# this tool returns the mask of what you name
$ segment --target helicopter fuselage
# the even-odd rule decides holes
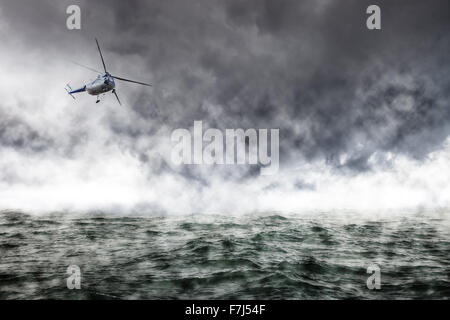
[[[99,75],[95,80],[90,83],[86,85],[86,91],[91,95],[97,95],[113,90],[115,87],[115,83],[113,78],[109,73],[105,73],[103,76]]]

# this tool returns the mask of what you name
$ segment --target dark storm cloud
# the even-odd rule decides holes
[[[28,153],[43,152],[54,146],[54,142],[51,138],[40,133],[29,125],[16,117],[11,117],[0,112],[0,147],[8,147]]]
[[[133,102],[129,110],[138,121],[125,124],[113,114],[106,120],[118,142],[139,149],[132,141],[141,136],[155,137],[159,125],[175,128],[192,126],[194,120],[202,120],[211,127],[226,128],[280,128],[280,154],[282,163],[293,163],[301,157],[311,160],[324,159],[337,168],[344,167],[357,171],[370,170],[369,159],[378,151],[389,151],[408,155],[420,159],[439,147],[449,134],[450,106],[449,48],[450,6],[449,1],[376,1],[382,10],[382,31],[369,31],[365,26],[366,8],[373,1],[330,1],[263,0],[179,1],[79,1],[83,16],[81,32],[65,30],[65,7],[73,1],[60,2],[56,7],[52,2],[8,1],[1,9],[15,30],[11,36],[22,37],[49,49],[69,54],[69,42],[96,55],[92,40],[94,36],[100,37],[108,67],[123,76],[139,73],[134,77],[144,80],[150,78],[155,84],[154,91],[132,88]],[[135,150],[142,161],[148,160],[142,150]],[[344,164],[338,159],[346,154]]]
[[[72,158],[76,157],[77,147],[86,143],[90,135],[82,128],[78,128],[74,130],[69,129],[65,132],[64,137],[59,136],[53,132],[51,128],[45,132],[36,128],[34,124],[26,121],[18,116],[11,116],[0,111],[0,148],[5,147],[13,149],[29,155],[51,153],[60,155],[68,158]]]

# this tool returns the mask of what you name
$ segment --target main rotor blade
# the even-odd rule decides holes
[[[105,72],[105,73],[107,72],[104,60],[102,54],[97,38],[96,40],[95,38],[98,49],[98,51],[99,51],[102,62]]]
[[[113,90],[113,92],[116,97],[118,101],[119,105],[121,105],[121,103],[115,90]]]
[[[87,69],[97,73],[101,74],[103,73],[93,68],[88,67],[88,66],[83,65],[74,61],[70,61],[70,62],[79,66]]]
[[[128,79],[119,77],[112,75],[111,76],[115,79],[116,79],[129,82],[135,83],[147,86],[151,86],[153,85],[141,82]]]

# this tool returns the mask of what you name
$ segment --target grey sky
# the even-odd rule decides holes
[[[46,82],[30,87],[17,87],[18,81],[8,85],[8,94],[15,97],[0,103],[0,148],[8,147],[23,155],[40,154],[44,157],[77,158],[79,148],[99,134],[97,130],[100,123],[105,146],[115,145],[129,152],[155,175],[168,171],[208,187],[208,174],[189,166],[175,171],[159,153],[172,129],[192,126],[194,120],[201,120],[213,128],[280,128],[280,160],[283,167],[294,167],[300,163],[324,160],[334,169],[353,175],[370,171],[376,158],[377,165],[389,166],[389,159],[380,154],[392,153],[423,161],[430,152],[441,149],[450,131],[450,56],[450,3],[446,1],[376,1],[382,11],[382,31],[368,31],[365,25],[365,10],[372,1],[292,0],[264,1],[260,0],[128,1],[18,1],[0,0],[1,35],[3,56],[7,56],[10,63],[27,66],[27,73],[2,74],[2,84],[10,77],[25,77]],[[75,86],[96,75],[69,63],[74,60],[100,70],[101,66],[93,37],[99,38],[108,67],[113,74],[153,83],[154,89],[119,83],[117,91],[126,106],[118,107],[110,96],[97,106],[94,97],[82,97],[73,104],[61,89],[60,95],[56,91],[68,82]],[[79,32],[65,29],[66,7],[77,3],[82,9],[82,28]],[[239,182],[259,175],[253,168],[225,168],[226,178]],[[39,105],[49,101],[49,89],[58,100],[50,103],[76,109],[45,117],[53,107]],[[31,97],[41,115],[39,121],[29,114]],[[3,170],[4,177],[13,175]],[[296,185],[310,185],[300,181]]]

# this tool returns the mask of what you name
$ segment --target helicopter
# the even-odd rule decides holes
[[[128,79],[121,77],[116,76],[111,74],[107,71],[104,59],[97,39],[95,39],[97,46],[102,62],[104,70],[104,73],[89,67],[80,64],[75,62],[74,63],[82,67],[86,68],[99,74],[95,80],[87,84],[80,88],[73,90],[69,84],[67,84],[66,91],[71,97],[75,99],[73,94],[83,92],[87,92],[88,94],[97,96],[96,103],[100,102],[99,95],[104,94],[110,91],[114,94],[119,104],[121,105],[120,101],[115,88],[115,80],[119,80],[133,83],[140,84],[146,86],[153,86],[150,84],[146,83]]]

